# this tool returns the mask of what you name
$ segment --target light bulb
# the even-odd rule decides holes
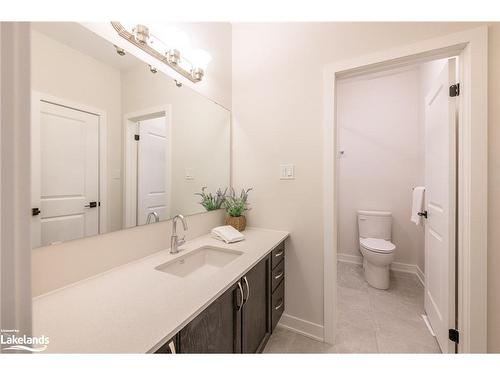
[[[191,49],[186,51],[184,55],[189,62],[191,62],[193,68],[199,68],[205,70],[212,59],[212,56],[206,51],[202,49]]]
[[[189,38],[187,34],[181,30],[175,27],[171,26],[166,27],[159,24],[155,24],[151,26],[151,34],[156,38],[162,42],[168,49],[175,49],[181,51],[189,46]]]

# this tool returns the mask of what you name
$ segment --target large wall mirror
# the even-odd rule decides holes
[[[100,234],[167,219],[179,213],[189,215],[205,211],[195,194],[205,187],[211,192],[230,185],[230,111],[189,88],[178,84],[171,78],[124,51],[77,23],[32,23],[31,57],[32,105],[32,198],[33,215],[32,238],[34,248]]]

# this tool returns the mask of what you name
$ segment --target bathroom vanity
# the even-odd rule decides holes
[[[154,66],[126,40],[117,41],[117,31],[111,23],[96,29],[92,24],[38,22],[31,24],[32,142],[32,219],[30,229],[32,246],[33,334],[50,338],[45,352],[55,353],[252,353],[261,351],[284,310],[284,243],[288,232],[250,228],[245,231],[245,241],[226,245],[208,235],[196,236],[222,224],[224,218],[222,210],[206,211],[199,198],[199,192],[216,193],[230,187],[231,114],[228,109]],[[195,227],[187,235],[195,238],[182,244],[175,231],[175,219],[182,212]],[[195,71],[198,81],[203,75],[199,68]],[[172,233],[167,223],[173,217]],[[77,73],[67,67],[79,66]]]
[[[233,244],[225,244],[206,235],[199,237],[184,244],[178,254],[170,254],[168,250],[163,250],[144,258],[38,297],[33,300],[33,323],[34,335],[46,335],[50,341],[46,352],[53,353],[171,353],[250,353],[261,352],[284,310],[285,240],[288,236],[288,232],[249,228],[244,233],[246,237],[244,241]]]

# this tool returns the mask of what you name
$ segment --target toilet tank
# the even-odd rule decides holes
[[[392,220],[392,216],[391,212],[383,211],[358,211],[358,222],[359,236],[362,238],[376,238],[380,239],[391,240]]]

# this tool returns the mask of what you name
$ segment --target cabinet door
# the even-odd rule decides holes
[[[176,354],[177,352],[178,343],[178,339],[177,335],[176,335],[166,343],[157,350],[156,349],[155,354]]]
[[[237,283],[216,300],[195,318],[185,327],[179,332],[179,353],[241,353],[241,310],[237,307],[241,305],[241,293]]]
[[[242,353],[254,353],[262,351],[270,335],[270,326],[268,317],[270,281],[269,279],[270,261],[268,256],[250,270],[243,279],[243,286],[245,298],[242,310]]]

